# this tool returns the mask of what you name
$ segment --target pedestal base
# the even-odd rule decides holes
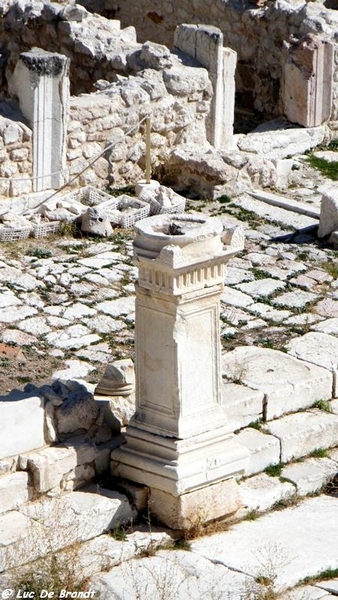
[[[223,426],[204,433],[182,440],[157,435],[129,425],[126,434],[126,443],[112,452],[112,470],[113,474],[170,494],[177,497],[187,493],[216,483],[235,476],[240,476],[244,474],[248,455],[247,449],[237,443]]]
[[[242,506],[239,491],[239,486],[234,479],[228,479],[176,497],[163,491],[152,488],[150,492],[149,506],[150,512],[156,516],[163,524],[173,529],[191,529],[213,520],[218,519],[232,515]]]

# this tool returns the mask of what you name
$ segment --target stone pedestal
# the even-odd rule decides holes
[[[244,473],[247,452],[233,440],[221,400],[220,325],[219,307],[224,278],[224,264],[239,250],[222,244],[222,224],[217,220],[198,216],[160,215],[140,221],[137,225],[134,245],[135,263],[139,268],[139,278],[136,290],[136,412],[127,429],[125,445],[113,452],[113,473],[148,486],[151,490],[151,510],[171,527],[180,527],[197,519],[208,520],[233,512],[238,500],[235,481],[231,485],[231,501],[228,508],[224,480]],[[212,502],[205,516],[199,509],[203,491],[213,485],[213,495],[218,492],[214,486],[219,485],[220,503]],[[163,508],[163,497],[171,507],[168,519]]]
[[[9,84],[10,93],[18,97],[21,111],[27,119],[33,130],[33,175],[34,179],[33,186],[35,192],[51,188],[59,188],[64,182],[64,174],[59,172],[65,169],[66,135],[66,127],[69,90],[69,83],[68,72],[69,58],[60,54],[47,52],[34,47],[31,51],[22,53]]]

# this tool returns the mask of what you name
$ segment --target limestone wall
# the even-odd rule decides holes
[[[31,148],[32,132],[25,124],[0,116],[0,195],[7,196],[15,196],[32,191],[32,184],[29,179],[22,181],[23,178],[29,178],[32,172],[32,153]]]
[[[145,161],[145,115],[151,114],[151,154],[152,170],[158,172],[164,159],[168,156],[172,149],[181,143],[194,142],[206,144],[205,118],[210,106],[211,88],[206,69],[178,66],[162,72],[149,69],[136,76],[112,85],[108,85],[100,92],[71,98],[68,134],[67,164],[71,173],[78,172],[105,148],[114,144],[94,165],[81,176],[80,185],[96,182],[102,185],[109,183],[116,187],[123,186],[144,177]]]
[[[295,35],[299,37],[310,32],[321,35],[334,41],[338,22],[338,11],[324,8],[323,4],[319,2],[298,3],[292,4],[284,0],[277,0],[272,4],[241,2],[236,2],[229,0],[215,0],[208,2],[201,0],[182,0],[178,3],[171,0],[140,0],[136,3],[132,0],[115,0],[113,8],[115,17],[121,20],[122,27],[127,24],[137,26],[138,39],[142,41],[148,39],[172,46],[175,27],[182,23],[215,25],[220,28],[224,35],[224,45],[236,51],[238,55],[236,90],[238,94],[237,101],[248,107],[272,116],[282,114],[281,86],[283,63],[283,41]],[[105,15],[112,6],[111,0],[105,0]],[[81,0],[82,4],[90,9],[88,0]],[[338,82],[338,73],[334,76]]]

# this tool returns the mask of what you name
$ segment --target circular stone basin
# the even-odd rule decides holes
[[[206,217],[199,215],[163,214],[147,218],[137,222],[135,225],[135,234],[134,247],[135,253],[145,256],[154,257],[158,255],[163,247],[173,245],[183,248],[188,247],[187,250],[195,250],[199,253],[203,252],[215,254],[220,254],[223,247],[221,237],[223,226],[221,222],[214,218]]]

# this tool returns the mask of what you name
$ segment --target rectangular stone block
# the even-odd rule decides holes
[[[333,414],[318,410],[312,410],[292,415],[288,415],[282,418],[267,424],[269,432],[279,438],[281,445],[281,461],[286,462],[306,456],[318,448],[327,448],[332,447],[338,444],[338,415]]]
[[[21,393],[17,393],[7,397],[0,397],[0,417],[1,421],[0,452],[0,459],[13,456],[40,448],[45,445],[44,428],[44,403],[42,398],[35,396],[28,396]]]
[[[263,407],[264,393],[258,390],[254,390],[247,387],[236,384],[223,381],[222,386],[222,403],[228,419],[228,423],[232,432],[245,427],[250,423],[261,419],[263,415]]]
[[[330,118],[332,107],[333,73],[333,45],[312,34],[308,34],[292,44],[284,44],[287,54],[284,69],[284,108],[287,118],[292,122],[308,127],[316,127]]]
[[[30,489],[28,485],[28,474],[24,472],[17,472],[0,477],[0,514],[9,511],[18,509],[23,504],[29,500],[31,496]]]
[[[249,456],[245,472],[245,476],[249,476],[261,472],[268,466],[278,464],[280,461],[280,442],[278,438],[273,435],[267,435],[253,428],[246,428],[235,436],[235,440],[249,451]]]
[[[222,481],[182,495],[177,497],[155,488],[151,488],[149,503],[150,511],[163,523],[169,527],[175,529],[190,529],[212,520],[223,517],[230,516],[237,512],[241,506],[238,483],[233,479]]]

